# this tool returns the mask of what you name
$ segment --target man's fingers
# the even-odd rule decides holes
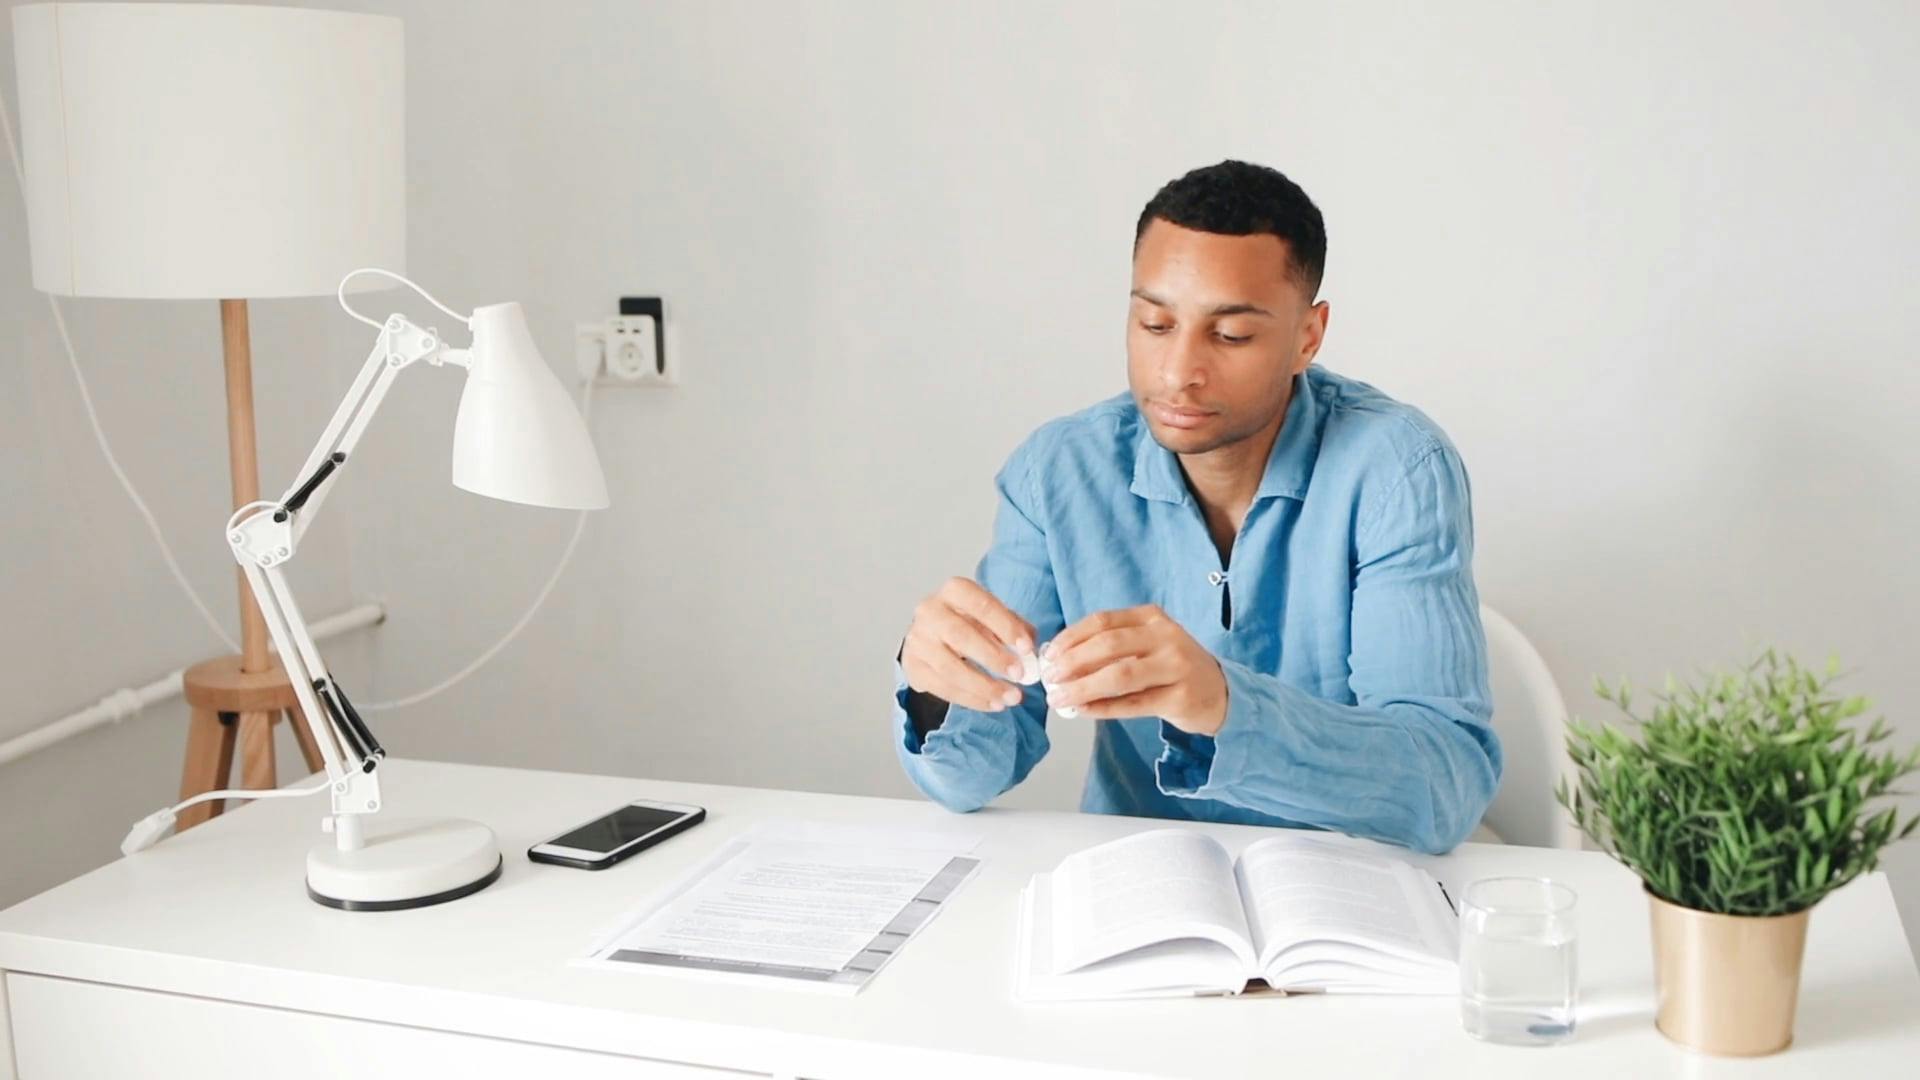
[[[1150,689],[1086,704],[1076,707],[1076,717],[1093,720],[1110,720],[1163,715],[1168,711],[1169,689],[1165,687],[1156,687]]]
[[[1057,633],[1044,650],[1043,659],[1054,660],[1090,637],[1111,628],[1118,613],[1114,611],[1101,611],[1087,616]]]
[[[1148,629],[1136,625],[1107,630],[1062,649],[1056,645],[1044,672],[1046,682],[1051,685],[1063,684],[1083,677],[1124,656],[1144,656],[1152,651],[1158,640]]]
[[[1022,674],[1022,665],[1015,655],[977,623],[960,612],[948,609],[932,629],[951,651],[978,664],[993,676],[1017,682]]]
[[[1035,646],[1033,628],[983,587],[967,578],[952,578],[942,590],[943,597],[953,609],[973,620],[1010,650],[1031,652]]]
[[[1018,702],[1021,691],[1007,683],[995,680],[969,665],[963,658],[944,647],[935,646],[926,660],[931,676],[927,691],[950,702],[975,711],[999,712]]]
[[[1118,628],[1143,624],[1161,613],[1157,605],[1144,605],[1136,607],[1101,611],[1087,616],[1070,626],[1054,637],[1047,647],[1047,657],[1056,660],[1066,651],[1094,636]]]
[[[1175,681],[1172,663],[1159,653],[1148,657],[1124,656],[1078,679],[1053,685],[1047,692],[1047,703],[1056,708],[1076,708],[1169,685]]]
[[[1033,629],[977,583],[963,578],[952,578],[918,605],[901,654],[909,685],[916,690],[935,695],[961,707],[984,712],[998,712],[1020,702],[1025,693],[1016,684],[1028,673],[1014,650],[1018,647],[1033,650]]]

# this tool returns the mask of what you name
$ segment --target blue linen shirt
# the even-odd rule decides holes
[[[1098,725],[1081,805],[1088,812],[1338,830],[1436,853],[1449,850],[1473,831],[1502,775],[1501,747],[1492,726],[1485,643],[1471,571],[1472,533],[1468,478],[1456,449],[1427,416],[1365,384],[1315,366],[1300,375],[1252,504],[1224,566],[1175,456],[1156,441],[1128,393],[1043,425],[1014,451],[996,478],[999,502],[992,540],[975,580],[1035,627],[1041,646],[1066,626],[1098,611],[1156,603],[1219,660],[1229,692],[1224,724],[1212,737],[1188,734],[1156,718],[1054,721]],[[922,740],[907,714],[907,682],[898,662],[892,724],[899,758],[912,781],[929,797],[955,811],[975,810],[1023,780],[1049,750],[1044,690],[1027,686],[1021,704],[997,713],[949,706],[941,725]]]

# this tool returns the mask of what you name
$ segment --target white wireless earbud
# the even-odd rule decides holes
[[[1050,692],[1055,688],[1050,676],[1054,666],[1053,661],[1049,658],[1038,659],[1038,666],[1037,670],[1044,689]],[[1079,712],[1077,707],[1067,706],[1059,706],[1054,709],[1059,715],[1068,719],[1078,718]]]
[[[1022,666],[1021,676],[1018,681],[1023,685],[1032,685],[1040,681],[1042,669],[1041,663],[1037,656],[1031,652],[1022,652],[1017,654]]]

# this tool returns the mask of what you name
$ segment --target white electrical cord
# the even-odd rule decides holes
[[[359,313],[347,303],[345,293],[347,282],[357,275],[370,274],[382,276],[406,285],[446,314],[460,321],[463,326],[471,327],[471,319],[448,307],[416,283],[400,274],[380,268],[364,267],[349,271],[340,281],[336,294],[341,307],[352,317],[376,329],[384,329],[384,323]]]
[[[302,797],[326,791],[332,782],[330,778],[308,787],[296,789],[229,789],[203,793],[156,812],[136,822],[120,845],[123,855],[131,855],[150,847],[172,831],[180,811],[201,803],[224,799],[252,799]]]
[[[90,426],[105,461],[145,523],[172,577],[218,640],[234,653],[241,648],[225,631],[181,569],[152,512],[118,462],[97,415],[87,383],[56,297],[48,292],[48,303]],[[581,511],[573,532],[548,579],[529,606],[506,634],[460,670],[422,691],[388,701],[360,704],[362,710],[387,711],[421,703],[464,681],[498,654],[532,621],[565,570],[584,531],[589,511]],[[342,278],[335,297],[350,316],[377,329],[384,325],[357,312],[345,301],[346,282],[359,273],[380,274],[409,286],[442,311],[470,327],[470,319],[449,308],[417,284],[398,274],[379,268],[359,268]],[[164,814],[170,816],[164,827],[139,847],[150,845],[171,828],[171,815],[196,802],[223,797],[249,798],[312,793],[314,789],[210,793],[144,819],[135,829],[136,834]],[[25,181],[24,170],[6,101],[0,97],[0,130],[4,135],[25,212]],[[593,380],[587,379],[581,401],[583,419],[590,422]],[[130,833],[127,844],[136,840]]]
[[[440,682],[416,693],[392,700],[359,704],[360,709],[370,711],[385,711],[407,707],[424,701],[456,685],[481,668],[518,636],[542,606],[564,572],[584,532],[590,511],[578,511],[575,527],[551,573],[525,612],[502,637],[467,665]],[[588,379],[582,392],[581,405],[583,423],[591,425],[594,380]]]

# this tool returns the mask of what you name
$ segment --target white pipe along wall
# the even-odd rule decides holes
[[[97,703],[0,743],[0,767],[96,728],[125,721],[149,707],[176,697],[182,692],[184,669],[177,669],[137,687],[123,688],[101,698]],[[384,607],[372,602],[319,619],[310,624],[309,632],[316,641],[322,641],[349,631],[377,625],[385,618]],[[269,651],[278,651],[270,642]]]

